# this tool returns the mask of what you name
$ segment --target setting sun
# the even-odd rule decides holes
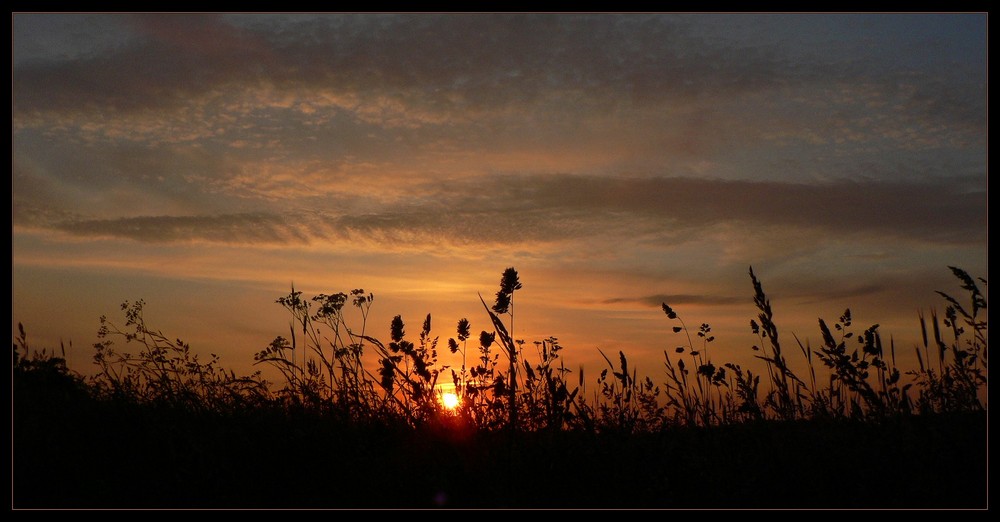
[[[446,409],[450,410],[454,410],[460,405],[460,400],[457,394],[453,392],[443,392],[440,397],[441,403]]]

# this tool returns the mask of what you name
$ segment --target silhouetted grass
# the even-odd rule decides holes
[[[285,382],[267,383],[259,372],[243,377],[222,368],[217,355],[204,361],[186,344],[146,325],[142,301],[123,303],[123,328],[102,317],[94,359],[99,372],[86,379],[69,370],[61,357],[31,348],[20,324],[13,348],[13,507],[327,507],[816,507],[904,507],[981,508],[986,506],[986,405],[980,400],[988,370],[987,303],[975,280],[958,268],[950,268],[970,297],[965,305],[945,292],[945,315],[919,316],[923,342],[916,349],[920,367],[904,371],[896,366],[894,341],[884,346],[876,323],[855,335],[849,309],[830,327],[820,318],[821,346],[815,350],[795,339],[808,373],[803,379],[791,369],[762,283],[750,272],[758,314],[749,324],[760,343],[752,347],[764,372],[711,360],[712,326],[702,323],[694,336],[678,313],[665,302],[661,306],[682,344],[664,351],[664,373],[658,378],[638,375],[623,352],[607,361],[588,396],[585,371],[565,368],[557,338],[528,343],[514,337],[514,292],[523,288],[514,268],[506,269],[493,307],[482,301],[490,326],[475,339],[469,319],[459,320],[448,350],[464,355],[461,369],[439,365],[430,314],[412,342],[400,315],[391,320],[388,344],[369,334],[367,320],[375,295],[360,290],[305,299],[294,289],[276,301],[291,315],[288,337],[279,336],[255,355],[256,363],[274,366]],[[454,412],[444,408],[435,394],[441,375],[450,375],[462,402]],[[349,303],[360,310],[361,324],[349,326],[343,310]],[[139,346],[135,355],[115,348],[115,339]]]

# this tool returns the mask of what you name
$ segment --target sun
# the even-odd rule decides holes
[[[460,400],[457,394],[453,392],[444,392],[440,395],[440,399],[442,406],[449,410],[454,410],[460,405]]]
[[[436,385],[436,394],[439,402],[443,409],[452,413],[456,413],[461,403],[461,398],[459,394],[458,388],[455,383],[441,383]]]

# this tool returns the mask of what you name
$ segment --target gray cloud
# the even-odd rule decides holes
[[[912,183],[846,180],[814,185],[773,182],[736,181],[683,178],[611,178],[562,175],[547,176],[495,177],[488,184],[477,180],[478,190],[471,186],[459,191],[463,194],[480,194],[473,204],[503,212],[516,212],[522,209],[546,209],[554,215],[581,213],[601,219],[623,216],[657,219],[661,225],[703,226],[721,222],[745,222],[751,224],[801,226],[834,235],[849,235],[865,231],[893,236],[940,241],[981,241],[985,239],[986,205],[985,180],[970,177]]]
[[[671,306],[696,304],[713,305],[725,305],[745,303],[750,299],[746,297],[701,295],[679,294],[657,294],[648,296],[634,297],[621,297],[608,299],[603,301],[604,304],[635,303],[646,305],[652,307],[660,307],[662,303],[666,303]]]
[[[245,82],[260,76],[259,71],[273,58],[251,34],[243,33],[222,22],[214,15],[168,15],[138,16],[132,19],[138,33],[146,37],[132,39],[129,45],[65,62],[33,62],[19,66],[14,76],[14,113],[30,114],[35,112],[103,110],[132,111],[153,107],[174,107],[184,105],[191,97],[200,95],[207,91]]]
[[[877,26],[859,32],[837,18],[628,15],[334,15],[278,17],[259,15],[156,15],[112,17],[123,34],[85,52],[58,60],[22,59],[14,65],[12,120],[17,147],[47,166],[50,177],[87,190],[125,185],[138,194],[190,208],[154,208],[150,214],[229,214],[255,210],[254,202],[381,193],[388,179],[451,178],[516,172],[700,176],[733,179],[807,180],[867,176],[886,179],[976,174],[985,169],[985,67],[958,53],[971,43],[924,63],[911,50],[920,48],[916,36],[893,48],[906,25],[868,52],[862,40],[883,34]],[[720,198],[675,200],[672,218],[716,221],[732,203],[732,186]],[[587,200],[602,189],[583,180],[551,178],[555,188],[525,182],[543,197],[549,192]],[[607,187],[614,193],[637,199],[640,210],[657,204],[645,199],[665,187],[630,182]],[[836,222],[834,198],[820,207],[801,204],[825,223]],[[781,222],[793,209],[794,201],[767,201]],[[15,42],[45,40],[15,23]],[[527,209],[523,193],[501,207]],[[742,214],[759,222],[774,222],[748,208]],[[849,224],[859,208],[844,209],[839,219]],[[824,26],[829,31],[827,40],[812,36]],[[864,216],[879,213],[859,207]],[[88,204],[104,204],[97,195]]]
[[[953,68],[915,76],[912,69],[887,71],[887,64],[876,54],[849,57],[835,55],[814,47],[810,53],[790,53],[751,34],[742,40],[720,39],[702,27],[703,17],[655,15],[328,15],[295,19],[257,16],[173,15],[134,16],[132,27],[135,35],[124,45],[73,61],[20,63],[14,70],[14,115],[86,108],[131,111],[147,108],[183,106],[189,99],[222,90],[265,85],[285,89],[300,87],[332,89],[358,96],[364,104],[377,104],[380,97],[390,96],[407,106],[464,118],[489,109],[516,106],[520,108],[558,107],[557,99],[572,100],[574,107],[605,111],[654,104],[666,99],[691,101],[705,96],[722,98],[745,92],[815,83],[879,81],[889,90],[902,83],[937,82],[916,91],[927,111],[981,118],[985,77],[971,83],[946,81],[947,92],[936,78],[954,78]],[[802,32],[791,37],[802,39],[810,36]]]
[[[238,214],[234,215],[199,216],[147,216],[127,218],[98,220],[74,220],[62,221],[55,224],[56,229],[73,235],[85,237],[115,237],[155,243],[184,242],[194,240],[202,240],[227,244],[267,244],[304,243],[308,238],[279,216],[264,214]]]
[[[807,290],[803,289],[801,295],[797,296],[793,295],[789,297],[806,297],[809,299],[801,302],[806,303],[819,302],[838,299],[843,299],[867,296],[884,292],[891,290],[893,287],[883,282],[881,283],[873,283],[856,286],[852,285],[845,287],[830,288],[829,286],[819,286]]]
[[[95,220],[80,219],[51,222],[51,227],[71,234],[85,236],[104,235],[156,242],[185,240],[191,238],[229,243],[273,243],[306,242],[328,238],[366,238],[390,244],[445,242],[456,245],[501,244],[581,238],[610,233],[619,235],[668,234],[697,236],[697,230],[720,223],[735,223],[747,226],[781,226],[807,230],[815,238],[849,239],[859,234],[933,242],[977,244],[985,242],[986,194],[981,189],[968,190],[961,182],[953,180],[909,184],[845,181],[820,185],[671,178],[598,178],[568,175],[541,176],[497,176],[485,181],[436,186],[429,194],[359,213],[334,214],[329,211],[294,208],[280,214],[269,211],[207,216],[153,216]],[[15,222],[38,224],[37,216],[27,222],[15,212]],[[974,188],[977,180],[966,180]]]

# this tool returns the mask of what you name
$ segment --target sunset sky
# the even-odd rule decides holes
[[[22,321],[33,345],[51,347],[71,341],[70,367],[87,372],[101,314],[121,324],[120,302],[144,298],[148,323],[243,372],[252,370],[252,354],[288,331],[288,318],[274,300],[294,285],[308,296],[362,288],[376,294],[368,334],[387,339],[391,317],[401,314],[413,338],[427,312],[443,347],[463,316],[477,333],[489,325],[477,292],[490,302],[506,266],[517,268],[524,288],[515,294],[516,336],[531,341],[558,336],[568,363],[600,372],[605,354],[624,350],[641,374],[662,377],[662,352],[682,344],[659,307],[666,300],[695,332],[703,321],[714,328],[713,360],[751,362],[753,291],[747,271],[751,264],[770,297],[784,342],[819,341],[818,316],[832,323],[849,306],[858,332],[875,323],[909,355],[919,337],[917,310],[943,307],[935,289],[962,295],[946,266],[954,265],[987,279],[987,14],[704,14],[451,14],[234,15],[12,14],[12,21],[12,328]]]

